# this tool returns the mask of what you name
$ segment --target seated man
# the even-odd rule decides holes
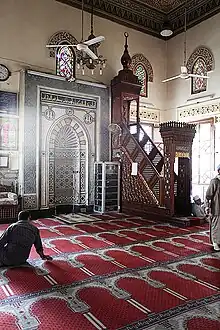
[[[0,266],[15,266],[20,265],[26,262],[29,256],[33,243],[37,252],[42,259],[51,260],[53,259],[50,256],[44,255],[43,250],[42,244],[39,232],[39,229],[30,223],[31,216],[28,211],[21,211],[18,215],[18,221],[10,225],[5,231],[0,238]]]
[[[192,203],[192,210],[193,216],[197,217],[202,218],[206,217],[206,215],[204,207],[203,208],[202,203],[200,197],[197,195],[193,197],[194,203]]]

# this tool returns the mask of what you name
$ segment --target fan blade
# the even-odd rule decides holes
[[[168,78],[162,81],[163,83],[166,82],[176,79],[180,78],[182,76],[179,75],[177,76],[173,76],[175,77]]]
[[[199,78],[209,79],[209,77],[208,76],[193,74],[189,74],[190,77]]]
[[[104,36],[100,36],[86,41],[83,43],[89,46],[93,45],[94,44],[99,43],[105,40],[105,37]]]
[[[61,45],[46,45],[46,48],[56,48],[61,47]]]
[[[94,60],[97,60],[99,58],[95,55],[97,54],[95,54],[88,48],[83,51],[88,55],[88,56]]]
[[[61,45],[46,45],[47,48],[57,48],[66,46],[71,47],[76,47],[77,45],[63,44],[59,44]]]

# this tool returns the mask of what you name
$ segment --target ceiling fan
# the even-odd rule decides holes
[[[201,78],[208,79],[209,77],[204,75],[194,74],[188,73],[188,71],[186,65],[186,40],[187,22],[187,0],[186,0],[185,7],[185,18],[184,35],[184,63],[181,67],[180,70],[180,74],[166,79],[162,81],[163,83],[166,82],[180,78],[183,79],[187,79],[191,77],[196,78]]]
[[[104,36],[100,36],[84,41],[83,42],[84,37],[83,36],[84,18],[84,0],[82,0],[82,36],[81,41],[77,44],[72,45],[68,44],[46,45],[47,48],[55,48],[67,46],[72,47],[76,47],[77,50],[80,51],[84,52],[85,54],[94,60],[97,60],[98,58],[98,57],[89,47],[96,44],[101,42],[105,40],[105,38]]]

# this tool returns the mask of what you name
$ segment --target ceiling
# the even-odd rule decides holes
[[[160,31],[165,18],[169,20],[173,29],[174,33],[172,37],[183,31],[184,27],[184,17],[186,2],[185,0],[84,0],[85,11],[91,11],[92,1],[94,2],[94,13],[99,16],[103,17],[123,25],[154,36],[161,38]],[[220,0],[187,0],[187,28],[193,26],[210,17],[220,12]],[[77,8],[81,8],[82,0],[55,0]]]

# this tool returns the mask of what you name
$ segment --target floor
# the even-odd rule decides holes
[[[57,219],[39,219],[32,222],[40,229],[45,252],[53,257],[53,261],[41,261],[33,247],[28,264],[18,268],[0,268],[0,329],[8,330],[53,329],[83,330],[98,329],[119,329],[136,330],[144,329],[159,330],[172,329],[177,330],[181,329],[197,330],[220,329],[220,253],[213,251],[209,242],[208,225],[196,226],[188,228],[180,228],[167,224],[144,220],[138,217],[130,217],[126,215],[113,214],[109,215],[82,217],[69,225]],[[0,225],[0,234],[5,229],[6,225]]]

